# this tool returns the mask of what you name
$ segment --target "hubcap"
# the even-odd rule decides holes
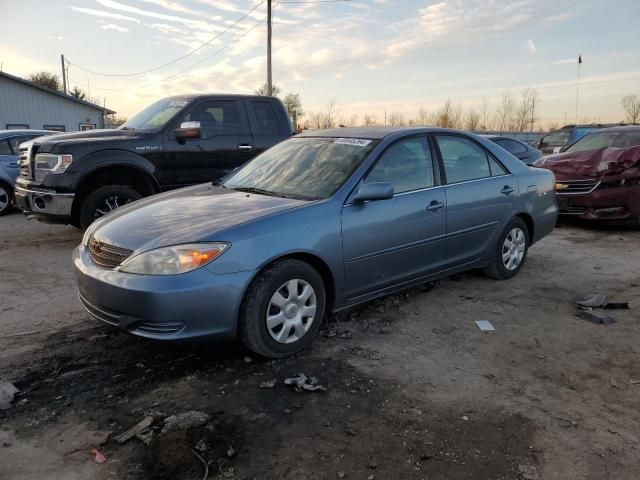
[[[131,198],[127,198],[123,199],[116,195],[105,197],[105,198],[101,205],[97,207],[94,213],[94,218],[98,218],[107,214],[116,209],[133,201]]]
[[[317,299],[313,287],[303,279],[292,279],[279,287],[270,299],[266,314],[266,321],[267,329],[272,338],[278,343],[287,344],[293,343],[301,339],[309,330],[315,319],[317,306]]]
[[[507,270],[512,271],[518,268],[522,261],[523,260],[526,248],[526,236],[522,229],[516,227],[511,230],[506,237],[502,249],[502,258],[503,264]]]
[[[0,211],[1,211],[5,210],[8,206],[10,201],[8,192],[1,186],[0,187]]]

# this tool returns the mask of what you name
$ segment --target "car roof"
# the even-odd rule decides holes
[[[640,126],[634,126],[628,125],[630,126],[618,126],[606,128],[598,129],[597,133],[635,133],[640,132]]]
[[[239,100],[243,99],[248,100],[279,100],[277,97],[271,96],[250,95],[238,94],[212,93],[202,94],[189,94],[177,95],[163,98],[163,100],[172,99],[189,101],[213,98],[218,99],[234,99]]]
[[[471,135],[470,133],[457,130],[433,127],[410,127],[388,126],[386,127],[350,127],[315,130],[307,130],[298,135],[298,137],[317,137],[340,138],[359,138],[380,140],[386,137],[394,134],[403,133],[407,134],[418,133],[440,132],[445,133],[463,133]]]
[[[0,130],[0,137],[5,137],[19,135],[44,134],[55,133],[59,133],[61,132],[56,132],[44,130],[28,129],[12,129],[8,130]]]

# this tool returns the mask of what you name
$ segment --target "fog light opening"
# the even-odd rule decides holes
[[[600,216],[609,216],[614,215],[621,214],[625,212],[625,207],[623,206],[619,206],[617,207],[613,207],[594,209],[594,214]]]
[[[33,200],[33,202],[36,208],[37,208],[40,210],[44,210],[46,206],[46,204],[43,198],[44,197],[35,197]]]

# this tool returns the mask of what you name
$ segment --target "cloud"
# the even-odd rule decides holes
[[[131,29],[114,24],[103,24],[105,25],[101,25],[101,28],[105,30],[109,30],[117,32],[122,33],[128,32]]]
[[[106,11],[80,7],[70,6],[71,9],[80,13],[105,18],[135,22],[136,23],[142,23],[138,19],[131,17],[119,14]]]
[[[154,18],[167,21],[189,24],[197,24],[200,22],[193,19],[160,13],[142,9],[111,0],[95,0],[104,7],[146,17]]]
[[[532,55],[536,54],[537,50],[536,46],[533,41],[534,40],[528,39],[525,45],[525,47],[528,53]]]

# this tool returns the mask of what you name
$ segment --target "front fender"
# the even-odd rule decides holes
[[[5,168],[5,166],[0,163],[0,181],[7,183],[13,187],[15,185],[15,181],[18,175],[18,169]],[[15,172],[10,171],[15,169]]]

